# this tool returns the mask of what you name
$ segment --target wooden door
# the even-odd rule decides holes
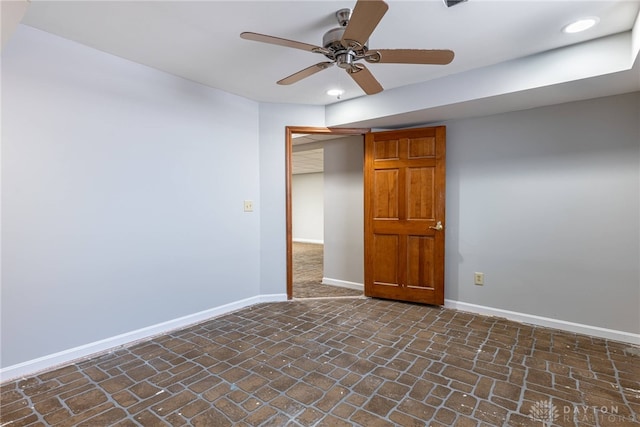
[[[445,126],[427,128],[369,133],[365,137],[365,186],[364,190],[365,210],[365,296],[440,305],[444,304],[445,182]]]

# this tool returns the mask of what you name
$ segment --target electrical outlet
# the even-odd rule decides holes
[[[244,211],[247,212],[253,212],[253,202],[250,200],[245,200],[244,203]]]
[[[480,272],[475,272],[474,275],[474,281],[475,285],[483,286],[484,284],[484,273]]]

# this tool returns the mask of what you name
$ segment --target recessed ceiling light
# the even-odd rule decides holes
[[[589,17],[585,18],[582,18],[571,23],[565,26],[562,31],[566,33],[576,33],[584,31],[594,26],[599,22],[599,18],[595,17]]]
[[[326,92],[328,96],[333,96],[337,97],[341,96],[344,92],[343,90],[339,89],[331,89]]]

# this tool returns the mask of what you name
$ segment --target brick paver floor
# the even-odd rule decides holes
[[[0,421],[2,425],[101,426],[374,426],[623,426],[640,425],[640,358],[638,348],[624,343],[530,326],[501,319],[427,306],[371,299],[339,299],[283,302],[257,305],[178,331],[48,372],[2,384]]]

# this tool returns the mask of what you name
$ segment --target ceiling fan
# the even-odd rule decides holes
[[[329,61],[320,62],[295,73],[278,81],[279,85],[290,85],[336,64],[347,72],[366,94],[371,95],[381,92],[383,88],[366,66],[356,61],[364,60],[369,63],[422,64],[433,64],[444,65],[450,63],[454,57],[454,52],[450,50],[398,49],[368,49],[368,39],[388,9],[388,5],[382,0],[358,0],[353,10],[347,8],[338,10],[335,15],[341,27],[333,28],[324,34],[322,47],[310,44],[252,32],[243,32],[240,36],[244,39],[304,50],[324,55]]]

